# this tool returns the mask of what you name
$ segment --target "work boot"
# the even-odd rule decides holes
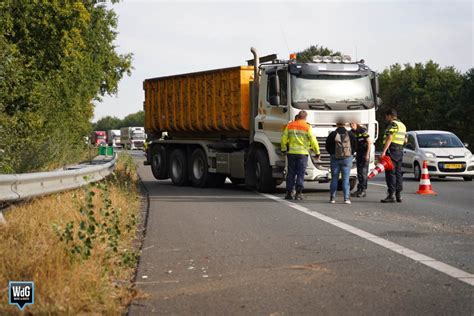
[[[401,203],[402,201],[401,192],[396,192],[396,202],[397,202]]]
[[[285,200],[292,200],[293,198],[293,192],[291,191],[287,191],[285,198]]]
[[[350,196],[355,197],[359,197],[358,195],[363,191],[359,189],[358,189],[350,194],[352,195]]]
[[[366,197],[366,191],[364,190],[360,191],[356,196],[358,198]]]
[[[295,196],[295,200],[303,200],[304,198],[302,191],[297,191]]]
[[[386,198],[381,200],[381,203],[395,203],[395,199],[393,195],[394,194],[388,194]]]

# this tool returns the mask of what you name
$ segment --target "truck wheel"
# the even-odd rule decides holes
[[[473,177],[471,176],[465,176],[463,177],[464,181],[472,181],[473,179]]]
[[[230,177],[229,178],[233,185],[240,185],[245,183],[245,179]]]
[[[208,169],[209,169],[206,153],[201,148],[197,148],[193,153],[191,157],[191,170],[190,168],[191,176],[191,181],[193,186],[196,187],[202,188],[210,186],[214,177],[214,174],[209,173]]]
[[[275,191],[276,185],[275,179],[272,176],[272,169],[270,165],[267,153],[262,149],[258,148],[256,152],[255,157],[255,178],[256,188],[259,192],[266,193],[271,193]]]
[[[170,156],[169,167],[168,172],[173,184],[179,186],[183,186],[188,185],[189,182],[188,177],[187,158],[184,150],[180,149],[174,149]]]
[[[154,146],[150,148],[151,154],[150,160],[151,165],[151,169],[153,174],[156,179],[160,180],[169,178],[168,173],[168,163],[166,155],[166,150],[163,146],[159,145],[154,145]]]

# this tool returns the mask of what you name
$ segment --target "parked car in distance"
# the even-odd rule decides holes
[[[463,177],[465,181],[472,181],[474,174],[474,157],[470,151],[466,148],[468,144],[463,144],[459,138],[454,134],[450,132],[433,130],[425,130],[421,131],[409,131],[407,134],[407,142],[404,147],[404,155],[402,165],[402,171],[405,173],[414,173],[416,181],[420,179],[423,161],[426,160],[430,176],[444,177],[449,176]]]

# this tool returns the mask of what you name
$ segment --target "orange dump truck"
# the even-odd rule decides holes
[[[329,131],[334,128],[336,120],[346,114],[348,120],[355,118],[368,126],[371,134],[375,125],[376,86],[374,73],[361,62],[352,63],[339,61],[335,59],[328,62],[298,63],[294,60],[277,60],[275,54],[260,58],[252,47],[253,59],[248,61],[248,65],[193,73],[147,79],[142,83],[145,94],[144,108],[145,114],[145,130],[148,137],[147,161],[156,179],[170,179],[177,186],[192,185],[196,187],[221,186],[228,177],[234,184],[245,184],[262,192],[272,192],[284,179],[286,161],[280,150],[280,142],[283,128],[301,109],[308,112],[308,122],[316,127],[321,149]],[[306,170],[305,181],[327,182],[330,176],[329,155],[322,154],[323,161],[310,161]],[[320,95],[323,88],[327,101]]]

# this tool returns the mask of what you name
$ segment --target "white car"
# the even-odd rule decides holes
[[[424,159],[426,160],[430,176],[436,176],[440,177],[451,176],[463,177],[467,181],[472,181],[474,174],[474,157],[471,153],[455,134],[446,131],[426,130],[421,131],[411,131],[407,133],[407,142],[404,147],[404,154],[402,166],[403,173],[414,173],[415,179],[419,180],[421,176],[421,170]]]

